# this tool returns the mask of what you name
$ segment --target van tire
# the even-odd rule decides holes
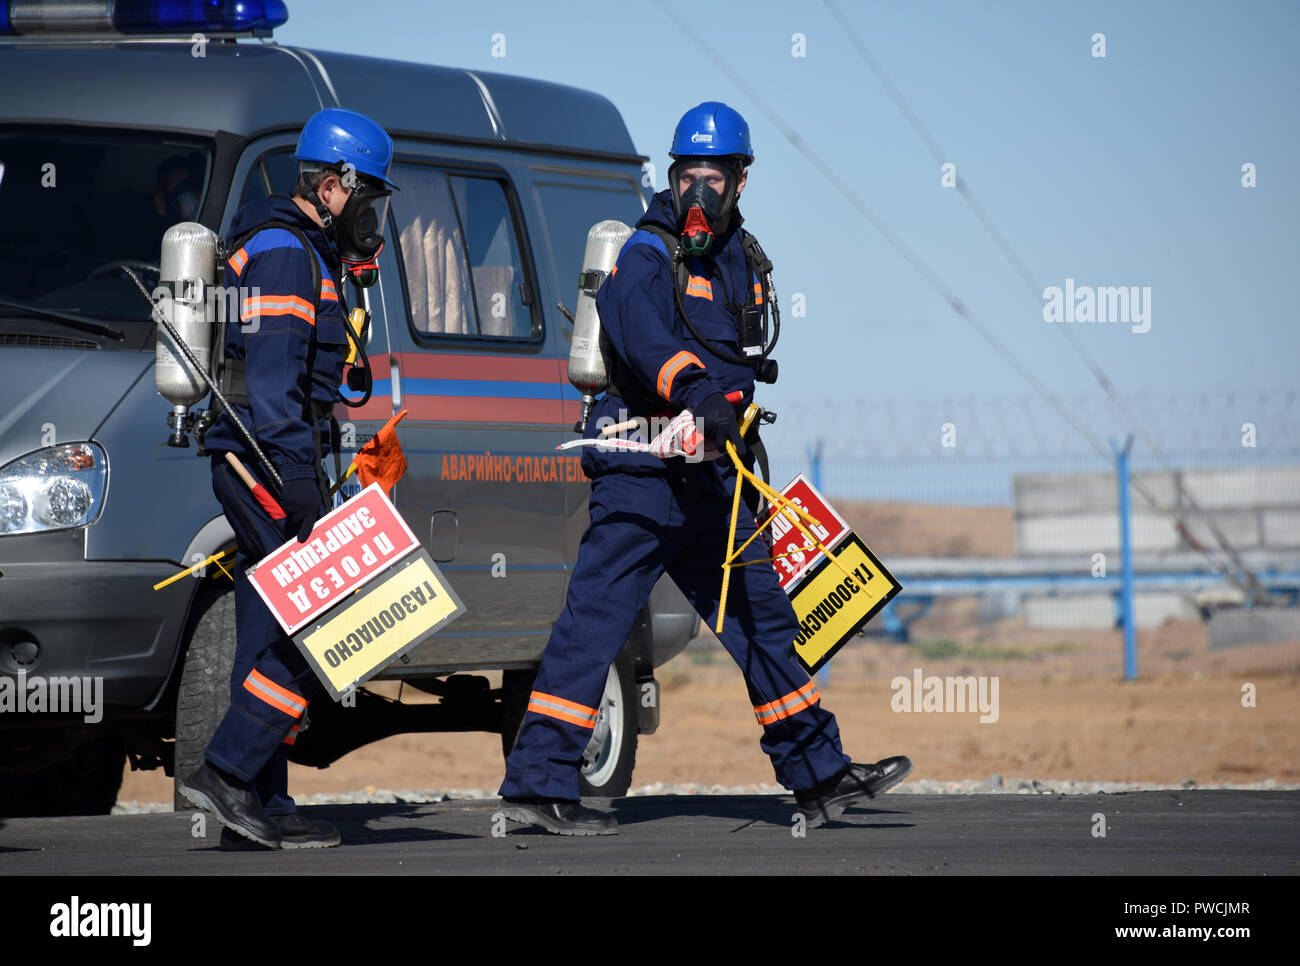
[[[632,649],[629,645],[621,651],[610,668],[605,692],[598,707],[600,715],[592,743],[584,754],[584,763],[580,773],[580,791],[585,796],[611,797],[624,795],[629,789],[634,768],[638,736],[636,701],[635,661]],[[597,745],[597,739],[603,735],[605,740]]]
[[[236,644],[235,597],[232,586],[206,583],[198,590],[189,625],[191,629],[177,696],[173,776],[182,779],[189,776],[202,763],[204,751],[229,706],[231,677]],[[194,806],[174,791],[174,810],[193,810]]]
[[[601,716],[592,738],[604,737],[605,743],[584,753],[584,763],[580,772],[580,792],[583,796],[616,797],[625,794],[630,786],[635,763],[638,734],[637,728],[635,662],[631,646],[624,646],[611,666],[605,690],[599,706]],[[508,757],[519,734],[536,674],[536,669],[503,671],[502,716],[502,753]]]

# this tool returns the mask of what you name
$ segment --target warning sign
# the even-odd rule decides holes
[[[464,612],[464,605],[423,548],[395,566],[380,579],[293,637],[295,642],[336,701],[346,691],[367,680]]]
[[[824,559],[819,567],[807,577],[790,596],[800,628],[794,642],[795,655],[810,673],[816,672],[872,617],[901,591],[901,586],[857,536],[850,532],[833,553],[852,576],[846,576],[830,559]]]
[[[248,578],[284,630],[290,636],[416,548],[419,543],[378,483],[373,483],[356,496],[318,520],[305,544],[292,538],[247,571]]]
[[[789,518],[788,514],[782,513],[771,525],[767,533],[771,535],[770,545],[778,555],[774,563],[782,589],[787,593],[826,557],[815,547],[805,550],[809,542]],[[850,527],[801,472],[781,491],[782,495],[811,515],[821,525],[809,527],[822,543],[833,550],[836,544],[850,532]]]

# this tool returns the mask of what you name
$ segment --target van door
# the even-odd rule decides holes
[[[400,187],[391,200],[389,233],[401,282],[405,319],[398,321],[393,288],[387,292],[392,368],[382,388],[391,394],[394,408],[409,410],[399,432],[409,464],[394,501],[465,602],[468,612],[441,634],[412,651],[405,671],[522,665],[538,660],[564,595],[564,480],[582,480],[577,458],[555,452],[565,427],[562,359],[548,346],[531,251],[514,188],[504,168],[486,163],[398,161],[391,176]]]

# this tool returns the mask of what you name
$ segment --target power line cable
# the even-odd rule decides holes
[[[1005,345],[938,277],[875,213],[793,129],[719,56],[707,42],[682,26],[683,32],[706,52],[721,71],[754,102],[773,125],[819,172],[884,238],[888,243],[949,305],[957,314],[968,322],[1022,378],[1052,404],[1066,421],[1082,435],[1103,458],[1110,462],[1109,449],[1075,417]],[[664,0],[655,0],[674,22],[679,22],[675,13]]]
[[[657,4],[688,38],[703,50],[711,60],[760,110],[782,134],[818,171],[928,283],[949,305],[957,315],[973,327],[1016,372],[1053,406],[1066,422],[1082,436],[1108,465],[1113,461],[1111,451],[1056,398],[1047,388],[942,281],[866,204],[777,112],[701,37],[686,28],[665,0],[656,0]],[[1161,509],[1155,494],[1133,477],[1130,484],[1154,507]],[[1175,524],[1189,541],[1210,559],[1206,550],[1185,530],[1175,512]],[[1223,569],[1224,575],[1252,597],[1256,596],[1236,575]]]
[[[1166,472],[1172,475],[1180,497],[1195,511],[1204,512],[1195,497],[1188,491],[1161,444],[1147,428],[1145,423],[1119,393],[1113,382],[1071,328],[1059,324],[1058,329],[1105,392],[1111,403],[1132,426]],[[951,161],[865,44],[856,30],[832,0],[823,0],[852,44],[939,165]],[[977,198],[965,178],[959,174],[954,181],[959,193],[1036,301],[1042,298],[1043,289]],[[1245,566],[1239,554],[1210,517],[1203,518],[1212,535],[1230,562],[1243,576],[1243,580],[1233,580],[1255,601],[1262,601],[1267,595],[1252,572]],[[1136,478],[1132,476],[1131,483],[1156,509],[1170,514],[1175,527],[1187,542],[1204,553],[1208,552],[1192,534],[1176,508],[1163,508]]]

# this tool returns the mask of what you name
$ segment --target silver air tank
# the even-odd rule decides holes
[[[614,267],[618,254],[634,230],[617,220],[605,220],[594,225],[589,232],[583,258],[568,368],[569,382],[583,394],[583,412],[575,431],[584,432],[595,395],[609,387],[609,377],[601,345],[601,327],[595,301],[596,293]]]
[[[204,368],[206,375],[211,373],[214,307],[209,290],[216,282],[218,236],[205,226],[194,222],[183,222],[170,227],[163,236],[160,263],[160,284],[168,293],[159,303],[174,328]],[[172,430],[168,444],[180,447],[188,446],[186,435],[188,410],[208,393],[208,382],[183,358],[174,353],[170,338],[160,329],[157,336],[155,375],[157,391],[174,407],[167,421]]]

